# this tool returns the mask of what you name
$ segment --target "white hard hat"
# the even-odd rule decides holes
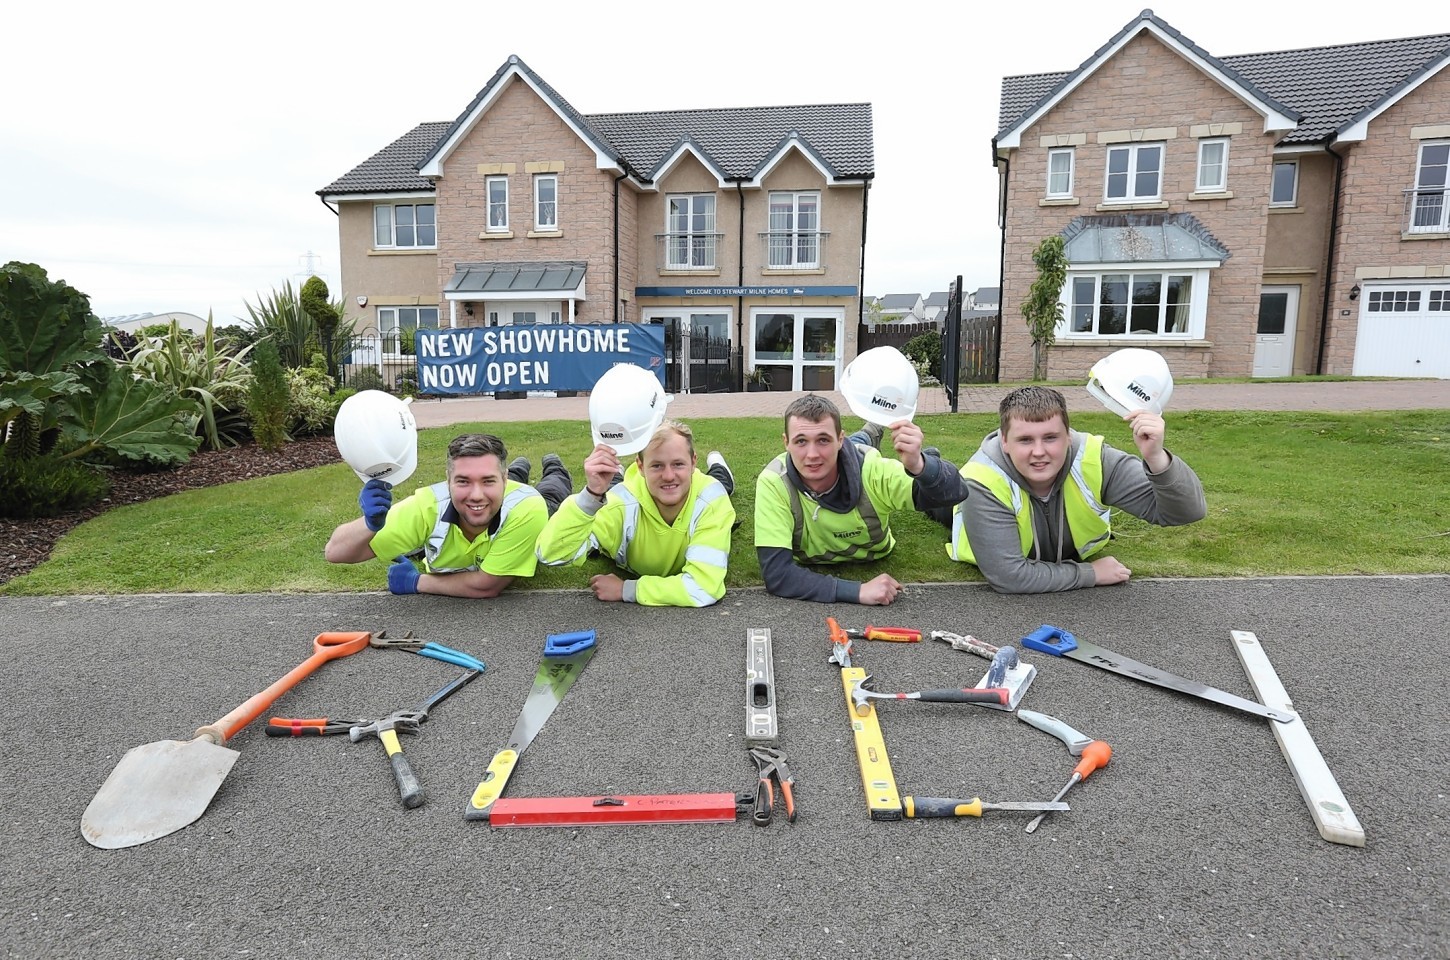
[[[919,390],[918,373],[910,361],[895,347],[883,346],[870,349],[858,355],[843,371],[839,387],[851,410],[866,421],[884,426],[900,420],[911,420],[915,415]]]
[[[620,457],[637,453],[646,447],[652,434],[664,419],[666,406],[670,400],[657,376],[642,367],[622,362],[610,368],[595,384],[590,394],[589,409],[592,435],[595,444],[608,444]]]
[[[1136,411],[1144,410],[1161,415],[1171,397],[1173,386],[1173,379],[1167,363],[1161,355],[1154,351],[1141,348],[1125,348],[1107,355],[1094,364],[1090,371],[1086,389],[1109,410],[1122,416],[1127,416]]]
[[[334,437],[339,453],[361,480],[381,479],[394,486],[406,480],[415,471],[417,459],[417,431],[415,419],[406,401],[379,390],[365,390],[344,399],[334,421]]]

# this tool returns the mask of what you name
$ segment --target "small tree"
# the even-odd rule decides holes
[[[282,367],[277,346],[269,337],[258,342],[253,351],[251,368],[252,378],[249,390],[248,410],[251,416],[253,436],[263,449],[271,451],[279,449],[288,439],[287,427],[288,423],[290,394],[288,379]]]
[[[1058,234],[1043,239],[1033,252],[1033,260],[1038,269],[1038,277],[1032,284],[1027,298],[1022,305],[1021,310],[1029,329],[1033,345],[1033,380],[1045,379],[1046,352],[1055,342],[1055,329],[1064,316],[1060,295],[1066,280],[1068,261],[1065,255],[1063,238]]]
[[[303,284],[300,295],[302,309],[311,320],[316,330],[323,351],[326,356],[326,372],[329,377],[336,377],[336,371],[333,361],[333,341],[340,319],[340,313],[329,299],[329,291],[325,282],[320,277],[312,276]]]

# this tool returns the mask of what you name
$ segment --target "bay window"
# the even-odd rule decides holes
[[[1207,288],[1207,270],[1174,268],[1162,273],[1136,268],[1089,273],[1071,272],[1066,290],[1066,328],[1061,335],[1070,339],[1100,337],[1187,338],[1203,336]]]

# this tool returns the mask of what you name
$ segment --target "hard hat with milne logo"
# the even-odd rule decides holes
[[[1124,348],[1102,358],[1091,368],[1086,386],[1087,391],[1111,411],[1121,416],[1144,410],[1161,415],[1171,397],[1173,384],[1171,372],[1165,359],[1155,351],[1141,348]]]
[[[590,394],[589,409],[592,435],[595,443],[611,446],[618,456],[627,456],[643,450],[655,430],[665,418],[666,407],[671,398],[666,394],[658,377],[644,368],[623,362],[610,368],[595,384]]]
[[[417,431],[414,417],[406,401],[379,390],[364,390],[347,398],[340,406],[334,422],[334,439],[340,455],[361,480],[381,479],[394,487],[409,478],[415,470],[417,458]]]
[[[851,410],[866,421],[884,426],[902,420],[911,420],[916,412],[919,390],[919,377],[913,364],[896,347],[884,346],[870,349],[858,355],[843,371],[839,388]]]

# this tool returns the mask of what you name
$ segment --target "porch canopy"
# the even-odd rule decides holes
[[[509,262],[457,263],[452,277],[444,287],[445,299],[452,301],[506,300],[584,300],[584,283],[587,264],[583,261],[563,261],[559,262]]]
[[[1068,261],[1075,267],[1093,263],[1116,264],[1139,262],[1209,262],[1220,264],[1232,255],[1194,215],[1182,213],[1120,213],[1076,217],[1063,231],[1064,251]]]

